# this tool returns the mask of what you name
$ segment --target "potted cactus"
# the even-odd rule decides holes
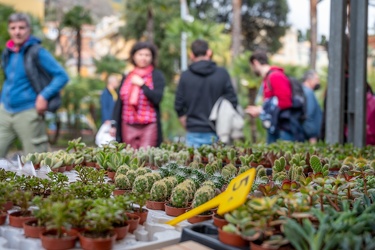
[[[165,206],[165,202],[167,198],[168,190],[165,179],[157,181],[152,185],[152,187],[150,191],[150,199],[146,201],[146,207],[150,209],[157,210],[163,210],[164,212]]]
[[[167,215],[174,216],[178,216],[184,213],[185,213],[188,208],[189,198],[191,197],[192,193],[191,189],[189,188],[187,183],[183,182],[176,186],[173,190],[171,195],[170,200],[165,206],[165,211]]]
[[[123,174],[120,174],[115,177],[115,184],[116,188],[113,192],[114,195],[121,195],[127,192],[131,192],[132,186],[130,181],[127,176]]]
[[[197,191],[194,196],[193,202],[192,203],[192,207],[193,209],[198,207],[209,201],[215,197],[215,190],[212,186],[208,185],[205,185],[200,188]],[[189,218],[188,221],[189,222],[193,224],[201,222],[206,220],[210,220],[212,217],[212,211],[208,211],[199,215]]]

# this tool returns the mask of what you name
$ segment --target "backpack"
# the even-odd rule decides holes
[[[41,47],[39,44],[35,44],[28,47],[24,54],[24,65],[27,77],[29,80],[32,87],[38,95],[45,87],[49,85],[52,80],[52,76],[47,73],[41,65],[39,61],[38,54]],[[52,112],[56,112],[62,103],[61,96],[59,92],[57,94],[48,100],[48,104],[47,111]],[[3,52],[1,65],[6,78],[5,71],[5,67],[9,59],[9,52],[6,48]]]
[[[366,144],[369,145],[375,145],[375,96],[370,92],[372,91],[368,91],[366,94],[367,99],[366,106],[367,110],[366,119],[366,125],[367,123],[366,130]]]
[[[293,77],[286,75],[289,81],[292,92],[292,107],[284,110],[280,110],[278,113],[278,119],[277,125],[283,129],[292,133],[296,141],[305,141],[306,138],[303,127],[302,125],[306,118],[306,106],[307,102],[306,97],[304,93],[302,84],[300,81]],[[272,90],[271,84],[267,80],[268,88]],[[274,71],[269,71],[267,75],[271,74]]]

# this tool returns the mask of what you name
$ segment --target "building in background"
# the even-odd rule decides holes
[[[298,42],[298,32],[294,28],[287,30],[285,36],[281,38],[282,48],[276,53],[271,57],[272,62],[276,63],[285,64],[298,65],[308,67],[309,63],[310,53],[310,43],[307,41]],[[328,54],[326,48],[323,46],[318,46],[317,54],[316,67],[317,71],[322,71],[323,69],[328,67]]]
[[[44,20],[44,16],[45,4],[44,0],[0,0],[0,4],[11,6],[16,10],[21,12],[25,12],[30,14],[40,19],[40,20]]]

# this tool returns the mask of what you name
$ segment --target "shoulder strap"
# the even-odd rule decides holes
[[[36,93],[40,93],[50,82],[52,78],[45,70],[41,65],[39,59],[38,55],[41,48],[42,47],[38,44],[34,44],[36,45],[29,46],[26,50],[24,56],[24,62],[26,74],[32,86]],[[36,69],[37,73],[33,71],[35,71]]]
[[[9,59],[9,50],[6,48],[4,48],[4,49],[1,56],[1,67],[3,71],[4,75],[5,80],[6,78],[5,68],[8,63]]]

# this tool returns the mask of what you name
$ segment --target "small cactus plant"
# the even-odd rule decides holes
[[[127,190],[131,190],[132,186],[128,178],[123,174],[119,174],[119,175],[115,177],[115,185],[118,189]]]
[[[142,175],[141,176],[137,176],[135,180],[134,181],[132,191],[137,194],[141,194],[145,193],[149,191],[148,182],[148,180],[146,176]]]
[[[188,206],[189,199],[191,191],[189,189],[186,184],[182,183],[178,185],[173,189],[170,200],[170,205],[173,207],[180,208],[184,208]]]
[[[162,202],[166,201],[168,192],[167,193],[168,189],[166,184],[165,181],[161,180],[159,180],[154,183],[150,191],[150,200],[153,201]]]
[[[207,185],[205,185],[198,189],[194,196],[193,202],[192,203],[192,207],[195,208],[207,202],[215,197],[215,190],[211,187]]]

